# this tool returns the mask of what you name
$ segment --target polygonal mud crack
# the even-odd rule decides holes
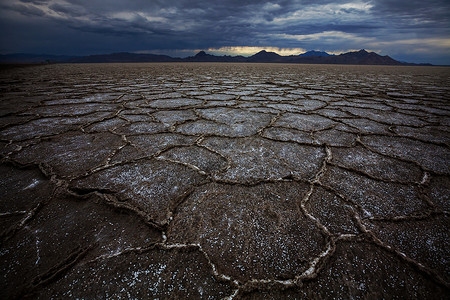
[[[167,133],[158,133],[156,134],[144,134],[128,136],[127,139],[129,144],[122,148],[118,149],[110,159],[110,164],[124,163],[135,160],[156,155],[161,152],[175,147],[191,145],[195,143],[196,138],[177,134]]]
[[[92,122],[107,116],[111,113],[98,112],[87,115],[75,117],[52,117],[35,119],[25,123],[8,127],[0,131],[0,138],[4,139],[17,141],[35,138],[42,136],[49,136],[58,134],[73,130],[86,123]]]
[[[197,189],[178,209],[174,219],[170,226],[167,234],[169,243],[199,243],[215,265],[219,273],[225,274],[244,282],[251,279],[281,279],[292,278],[306,270],[310,261],[322,251],[325,246],[324,238],[314,224],[300,212],[297,204],[306,193],[308,189],[308,185],[292,182],[271,184],[262,184],[252,187],[233,185],[210,184]]]
[[[335,195],[321,187],[315,187],[305,206],[307,211],[312,215],[318,219],[320,223],[324,225],[331,233],[336,235],[345,234],[358,234],[359,230],[352,219],[353,213],[352,209],[341,199]]]
[[[450,211],[450,176],[436,176],[432,177],[426,189],[427,194],[432,202],[440,209],[444,211]]]
[[[315,280],[305,282],[301,289],[272,289],[247,293],[242,293],[242,299],[313,299],[317,298],[326,299],[341,299],[346,298],[350,295],[355,298],[382,298],[386,295],[396,298],[412,298],[431,299],[435,297],[439,299],[446,299],[447,290],[416,271],[413,267],[404,264],[402,260],[376,246],[366,243],[351,243],[343,242],[337,244],[335,253]]]
[[[428,208],[427,204],[421,197],[419,189],[413,185],[385,182],[373,179],[336,167],[330,167],[320,181],[326,186],[329,187],[343,195],[348,200],[360,206],[364,211],[364,217],[391,217],[408,215],[412,215]]]
[[[61,116],[65,116],[69,117],[89,114],[97,112],[113,112],[117,109],[117,105],[92,103],[83,103],[79,104],[54,105],[48,105],[39,107],[34,109],[33,112],[43,117]]]
[[[174,162],[178,162],[183,163],[189,166],[192,166],[207,173],[211,173],[222,169],[227,166],[227,162],[224,158],[219,155],[204,148],[196,146],[192,146],[188,147],[179,147],[171,149],[161,154],[158,158],[166,159]]]
[[[226,171],[214,175],[217,180],[221,180],[235,182],[252,183],[260,181],[275,180],[283,178],[295,177],[306,181],[312,179],[319,170],[322,162],[325,156],[323,149],[319,147],[300,145],[293,143],[278,142],[267,140],[259,137],[235,139],[225,138],[207,138],[201,144],[216,151],[226,157],[231,161],[231,166]]]
[[[360,146],[357,146],[352,148],[333,148],[333,162],[340,166],[366,173],[371,176],[378,178],[406,183],[420,182],[423,176],[420,168],[413,163],[403,161],[381,155]]]
[[[450,279],[450,264],[449,257],[450,251],[449,234],[448,227],[450,223],[449,217],[445,216],[441,216],[422,220],[415,220],[399,222],[393,222],[379,221],[369,225],[369,227],[376,236],[386,244],[390,245],[411,258],[435,271],[439,274],[443,275],[447,281]]]
[[[370,109],[352,108],[345,108],[344,110],[349,112],[354,115],[369,119],[383,123],[391,124],[396,125],[422,126],[428,124],[419,118],[414,116],[407,115],[396,112],[384,111],[379,111]]]
[[[163,124],[154,122],[134,122],[136,123],[126,124],[124,125],[115,129],[114,132],[118,134],[130,135],[137,134],[152,134],[162,132],[167,130],[167,126]]]
[[[175,146],[188,146],[194,144],[196,138],[172,133],[162,133],[160,134],[156,134],[148,135],[144,134],[135,136],[131,136],[127,137],[131,144],[143,153],[148,156],[152,155],[156,153]]]
[[[117,254],[129,248],[144,247],[161,240],[160,233],[133,216],[125,213],[119,214],[112,208],[100,203],[101,199],[94,197],[80,199],[67,195],[59,195],[38,211],[33,219],[27,223],[27,226],[10,239],[2,243],[2,250],[0,254],[1,276],[1,286],[6,288],[0,293],[7,298],[22,297],[25,290],[31,291],[36,287],[46,283],[47,279],[67,269],[74,262],[73,254],[87,248],[87,252],[83,255],[83,259],[93,259],[97,257],[106,257]],[[19,284],[9,286],[8,282],[21,282]],[[59,265],[66,260],[66,265]]]
[[[93,168],[103,163],[113,151],[123,143],[120,137],[112,134],[108,132],[95,134],[88,134],[80,132],[74,132],[63,135],[55,136],[43,140],[39,143],[26,148],[14,155],[13,159],[23,164],[32,163],[47,163],[57,175],[64,177],[72,177],[80,175]]]
[[[192,122],[182,124],[177,127],[177,132],[194,135],[216,135],[237,137],[240,136],[248,136],[256,134],[258,130],[266,126],[270,123],[272,116],[270,115],[254,112],[238,109],[217,107],[219,108],[200,109],[196,111],[204,119]]]
[[[92,298],[111,297],[130,297],[144,299],[174,298],[179,299],[217,299],[226,297],[232,293],[233,287],[230,283],[221,281],[215,278],[207,260],[197,247],[165,249],[157,247],[153,249],[142,251],[131,251],[120,255],[105,258],[79,265],[58,281],[38,293],[38,299],[74,297]]]
[[[390,134],[389,127],[388,125],[381,124],[372,120],[365,119],[361,118],[355,118],[353,119],[341,119],[341,123],[342,122],[348,125],[357,129],[360,133],[367,134]]]
[[[29,211],[39,203],[46,201],[51,197],[54,188],[47,178],[43,175],[39,169],[35,167],[29,168],[18,168],[8,164],[0,164],[0,172],[2,175],[2,179],[0,182],[0,194],[2,195],[0,198],[0,214],[4,215],[15,212],[24,211]]]
[[[253,299],[372,298],[446,299],[449,293],[448,246],[450,105],[447,68],[435,68],[266,64],[171,64],[53,64],[22,68],[0,68],[0,238],[0,298],[155,298],[200,299],[204,298]]]
[[[345,147],[351,147],[354,145],[357,138],[356,134],[351,133],[339,130],[332,128],[333,129],[328,129],[320,131],[314,133],[314,137],[316,141],[320,144],[325,144],[330,146]]]
[[[203,101],[195,99],[175,98],[177,99],[167,99],[155,100],[151,102],[150,102],[149,106],[153,108],[161,108],[166,109],[183,107],[187,106],[188,107],[193,106],[200,105],[204,102]]]
[[[171,126],[177,123],[181,123],[192,120],[196,120],[198,118],[192,110],[185,110],[179,111],[173,110],[169,111],[159,111],[152,114],[156,119],[170,126]]]
[[[296,114],[291,113],[287,113],[280,117],[274,125],[279,126],[290,128],[307,131],[311,131],[322,130],[326,128],[329,128],[335,124],[332,120],[321,116],[316,115]]]
[[[425,169],[439,173],[449,174],[450,172],[450,150],[446,147],[438,145],[430,144],[407,138],[383,136],[368,136],[361,139],[364,144],[373,149],[385,155],[389,155],[410,161],[416,162]]]
[[[295,142],[303,144],[318,144],[312,137],[309,132],[302,131],[294,129],[278,127],[271,127],[263,130],[262,136],[270,139],[282,141],[288,141]]]
[[[200,184],[205,178],[195,171],[187,167],[177,164],[160,161],[142,161],[111,167],[95,173],[87,177],[73,181],[70,186],[73,188],[85,190],[109,190],[117,195],[120,201],[125,201],[130,205],[140,210],[149,215],[152,220],[159,224],[163,224],[167,222],[178,201],[191,191],[193,186]]]

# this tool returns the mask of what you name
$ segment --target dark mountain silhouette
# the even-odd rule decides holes
[[[281,56],[278,54],[274,52],[268,52],[264,50],[261,51],[247,58],[247,61],[250,62],[282,62],[283,60],[283,56]]]
[[[329,54],[326,52],[311,50],[309,51],[308,51],[299,55],[300,56],[317,56],[321,57],[334,56],[330,54]]]
[[[227,56],[229,55],[221,56],[217,56],[209,54],[208,54],[204,51],[200,51],[194,56],[187,57],[183,59],[182,60],[182,61],[191,62],[245,62],[247,58],[246,58],[242,56]]]
[[[308,55],[290,56],[285,58],[283,62],[296,63],[321,64],[343,64],[366,65],[402,65],[402,63],[397,61],[393,59],[388,56],[381,56],[373,52],[368,52],[364,50],[353,52],[349,52],[338,55],[323,55],[327,52],[320,52],[320,54],[316,55],[310,52]]]
[[[375,65],[400,65],[403,64],[395,60],[388,56],[381,56],[373,52],[368,52],[363,49],[356,52],[350,52],[338,55],[338,56],[328,58],[332,61],[334,60],[337,62],[332,62],[330,63],[347,64],[352,64]]]
[[[100,55],[93,55],[81,57],[58,56],[46,55],[22,54],[0,55],[0,63],[50,63],[54,62],[59,63],[119,63],[142,62],[241,62],[264,63],[292,63],[315,64],[343,64],[366,65],[418,65],[416,64],[406,63],[397,61],[388,56],[381,56],[376,53],[367,51],[363,49],[358,51],[345,53],[338,55],[331,55],[325,52],[317,51],[310,51],[298,55],[282,56],[274,52],[268,52],[263,50],[249,57],[237,56],[217,56],[201,51],[194,56],[190,56],[185,58],[176,58],[165,55],[149,54],[140,54],[124,52]],[[419,64],[422,65],[431,65],[429,64]]]

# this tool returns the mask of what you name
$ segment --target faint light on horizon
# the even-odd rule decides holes
[[[290,48],[268,47],[238,46],[228,46],[226,47],[215,48],[195,49],[157,49],[149,50],[133,51],[133,53],[142,54],[153,54],[168,55],[174,57],[182,57],[193,56],[199,52],[204,51],[208,54],[216,55],[245,56],[251,56],[263,50],[270,52],[274,52],[278,54],[283,56],[296,55],[302,54],[310,50],[327,52],[328,54],[337,55],[349,52],[355,52],[362,49],[341,49],[337,50],[317,49]],[[375,52],[379,54],[380,50],[366,49],[365,50],[369,52]]]
[[[193,49],[162,49],[146,50],[136,51],[133,53],[146,54],[161,54],[179,56],[187,56],[194,55],[200,51],[204,51],[210,54],[215,55],[246,56],[250,56],[255,54],[263,50],[270,52],[275,52],[279,54],[284,56],[293,55],[298,55],[306,52],[307,50],[300,48],[291,48],[269,47],[240,46],[224,46],[226,47],[215,48]]]
[[[205,50],[209,53],[217,55],[228,55],[237,56],[235,55],[249,56],[253,55],[263,50],[270,52],[275,52],[279,54],[284,56],[293,55],[297,55],[308,51],[303,48],[290,48],[268,47],[263,47],[241,46],[225,46],[227,47],[213,48],[209,48]]]

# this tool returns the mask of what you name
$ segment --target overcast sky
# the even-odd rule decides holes
[[[308,50],[320,50],[332,53],[340,53],[363,48],[404,61],[413,62],[428,62],[436,64],[450,64],[450,0],[383,0],[363,1],[289,0],[275,1],[247,0],[75,0],[0,0],[0,53],[35,53],[81,55],[108,53],[125,51],[129,52],[160,53],[175,56],[189,56],[201,49],[213,54],[250,55],[264,49],[277,52],[282,55],[299,54]]]

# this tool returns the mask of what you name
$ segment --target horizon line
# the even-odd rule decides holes
[[[169,56],[175,58],[184,58],[188,57],[193,56],[201,52],[205,52],[206,54],[218,56],[238,56],[249,57],[256,54],[264,51],[270,53],[275,53],[281,56],[301,55],[310,52],[320,52],[325,53],[331,56],[341,55],[342,54],[356,52],[363,50],[369,53],[375,53],[381,56],[377,51],[372,50],[363,48],[359,49],[350,49],[345,51],[341,51],[319,50],[318,49],[308,50],[302,49],[303,52],[295,52],[296,54],[283,55],[278,52],[285,52],[283,51],[271,51],[271,48],[277,48],[275,47],[250,47],[262,49],[252,53],[238,54],[234,55],[226,54],[221,55],[215,54],[210,54],[216,52],[225,52],[219,48],[195,49],[160,49],[148,50],[126,51],[128,50],[109,52],[104,52],[92,54],[55,54],[48,52],[6,52],[0,53],[0,55],[6,56],[7,55],[38,55],[59,56],[82,57],[100,55],[106,55],[123,53],[138,54],[144,54],[162,55]],[[182,56],[173,56],[169,54],[163,54],[163,52],[185,52],[196,53],[192,55]],[[301,49],[299,48],[278,48],[281,49]],[[383,56],[390,56],[388,55],[382,55]]]

